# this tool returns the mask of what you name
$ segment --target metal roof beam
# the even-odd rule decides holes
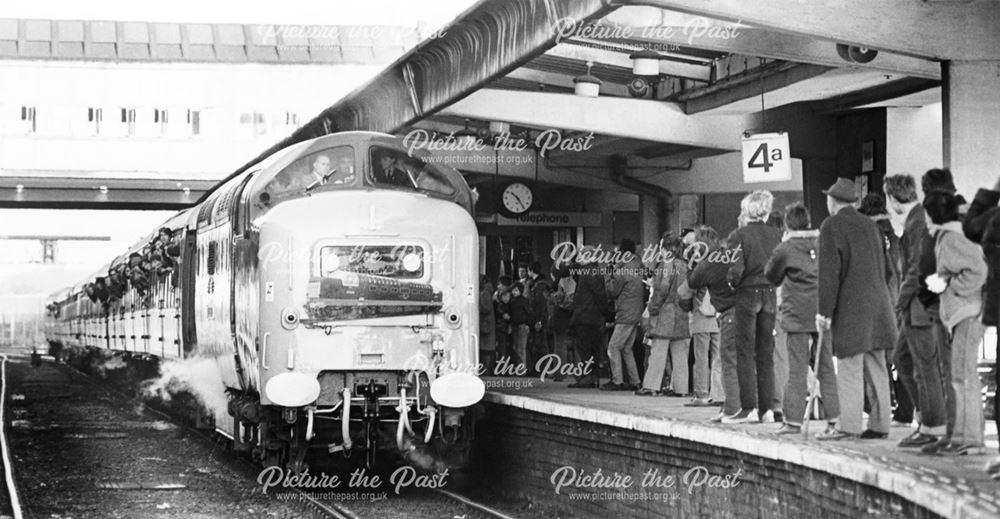
[[[762,96],[767,92],[771,92],[805,80],[819,76],[831,69],[825,66],[776,62],[769,66],[750,71],[743,75],[732,77],[709,86],[688,90],[677,95],[672,100],[684,103],[685,113],[694,114],[720,107],[745,99]]]
[[[675,21],[659,25],[654,22],[662,17],[664,10],[653,7],[630,6],[619,9],[602,20],[602,24],[630,27],[631,39],[654,50],[676,46],[683,46],[734,54],[738,54],[835,67],[850,67],[867,68],[915,77],[940,79],[940,66],[937,62],[889,52],[880,52],[873,61],[864,64],[847,62],[838,55],[835,43],[813,37],[779,32],[714,20],[691,18],[688,24],[674,25]],[[701,27],[734,27],[736,36],[729,38],[718,37],[719,32],[711,32]],[[673,18],[677,13],[669,13]]]
[[[495,120],[553,129],[589,132],[596,134],[733,151],[740,149],[740,134],[745,129],[743,116],[693,116],[685,114],[678,104],[649,100],[614,98],[610,97],[584,98],[569,94],[544,93],[483,89],[443,110],[443,114],[487,120]]]
[[[628,69],[632,69],[632,61],[627,52],[617,52],[601,48],[591,47],[586,43],[575,40],[568,44],[561,44],[547,51],[546,55],[582,61],[588,61]],[[689,79],[706,82],[710,80],[711,68],[706,65],[697,65],[664,59],[660,61],[660,73],[664,75]]]
[[[797,35],[886,51],[933,60],[994,60],[1000,53],[1000,3],[993,0],[971,0],[958,2],[898,0],[826,0],[822,2],[807,2],[800,0],[776,0],[750,2],[743,0],[627,0],[630,5],[645,5]]]
[[[441,36],[425,40],[365,84],[236,171],[230,177],[237,175],[276,152],[290,145],[338,131],[359,130],[392,132],[438,111],[524,64],[553,46],[559,36],[556,30],[558,20],[587,21],[603,17],[619,6],[607,0],[509,0],[501,2],[482,0],[440,31]]]
[[[572,90],[575,86],[572,77],[565,75],[531,69],[526,67],[522,67],[513,71],[505,77],[509,78],[534,82],[547,85],[556,86]],[[609,82],[602,82],[601,89],[601,94],[622,97],[629,97],[628,91],[626,86]]]

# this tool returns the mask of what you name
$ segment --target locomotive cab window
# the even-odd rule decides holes
[[[277,173],[266,185],[263,190],[270,205],[309,193],[356,186],[357,179],[353,148],[349,146],[339,146],[307,154],[299,158]]]
[[[451,197],[456,193],[456,189],[444,174],[433,165],[399,150],[373,146],[370,153],[371,167],[371,179],[375,184],[409,189],[447,197]]]

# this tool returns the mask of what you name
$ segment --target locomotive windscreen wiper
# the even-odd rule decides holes
[[[319,185],[323,185],[333,174],[337,172],[337,168],[333,168],[330,172],[326,174],[321,178],[316,180],[304,189],[306,193],[310,191]]]

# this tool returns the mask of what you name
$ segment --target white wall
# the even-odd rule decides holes
[[[103,176],[118,176],[114,172],[126,172],[133,177],[150,176],[181,178],[221,178],[294,130],[296,124],[286,124],[285,112],[296,114],[301,125],[372,77],[383,67],[376,65],[297,65],[47,62],[0,61],[0,169],[100,171]],[[21,106],[36,107],[36,131],[30,134],[21,120]],[[121,122],[120,108],[136,109],[135,133],[129,136]],[[201,111],[200,135],[192,135],[185,118],[188,109]],[[170,117],[165,134],[154,121],[154,108],[167,108]],[[100,133],[95,133],[94,124],[87,119],[89,107],[104,109]],[[241,124],[241,114],[263,113],[264,125]]]
[[[928,169],[943,166],[942,127],[942,103],[935,103],[918,108],[902,107],[887,107],[887,119],[886,170],[888,174],[909,173],[918,179]]]

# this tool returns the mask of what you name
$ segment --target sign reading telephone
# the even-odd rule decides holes
[[[789,151],[789,141],[787,132],[777,132],[773,133],[744,134],[742,140],[742,158],[744,183],[751,183],[787,181],[792,179],[791,157]]]

